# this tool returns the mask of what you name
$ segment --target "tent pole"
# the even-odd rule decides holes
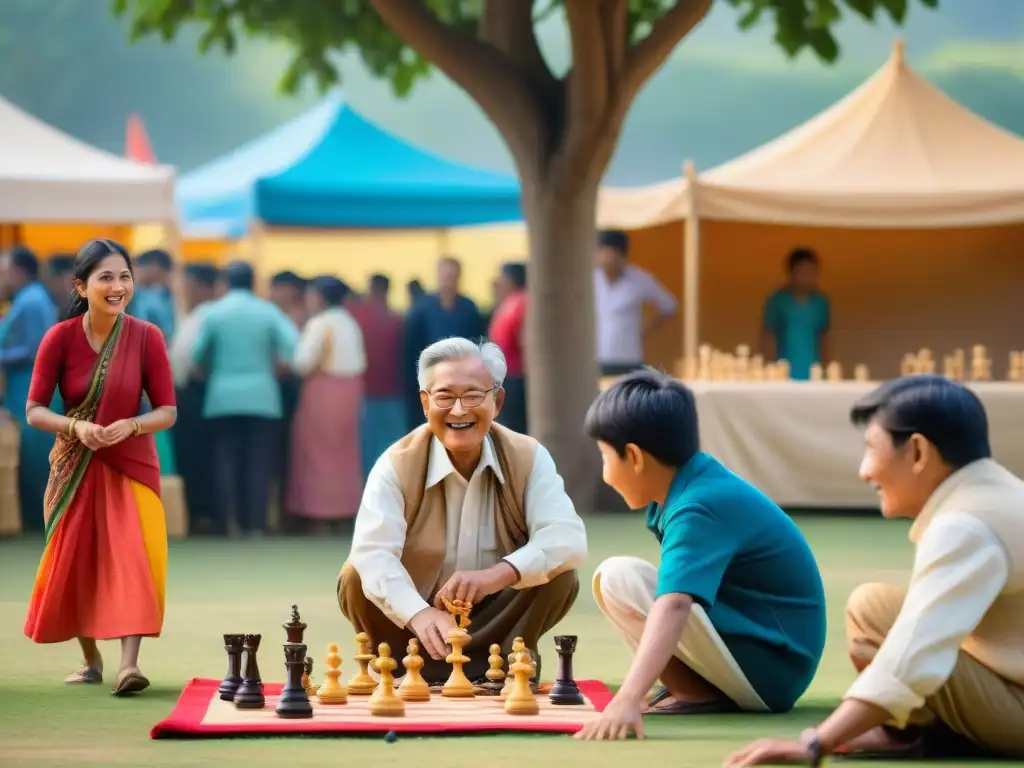
[[[683,275],[683,346],[684,360],[696,358],[699,341],[699,272],[700,226],[697,201],[697,179],[693,161],[687,161],[683,168],[687,183],[687,194],[688,202],[684,222]]]
[[[253,219],[249,228],[251,263],[256,275],[256,294],[265,297],[269,295],[269,283],[270,277],[267,273],[266,254],[266,229],[262,221],[258,219]]]

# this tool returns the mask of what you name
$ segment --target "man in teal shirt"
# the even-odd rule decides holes
[[[258,536],[266,532],[268,501],[278,443],[281,437],[282,401],[277,371],[280,364],[292,360],[300,333],[290,318],[271,302],[259,297],[253,292],[255,277],[252,267],[245,263],[237,262],[226,267],[224,275],[229,289],[226,295],[208,305],[192,348],[193,363],[207,374],[203,414],[212,431],[213,463],[219,519],[212,522],[216,533],[228,533],[228,516],[233,513],[242,533]]]
[[[597,441],[604,463],[604,478],[633,509],[647,508],[647,525],[662,546],[659,567],[635,557],[613,557],[598,566],[593,582],[594,599],[636,652],[621,688],[599,719],[587,725],[576,737],[584,739],[624,738],[631,730],[642,736],[641,714],[703,714],[734,711],[785,712],[792,708],[813,679],[825,645],[826,619],[823,583],[814,556],[798,527],[767,496],[699,449],[697,412],[693,395],[682,383],[648,369],[618,380],[595,400],[586,416],[586,432]],[[646,693],[659,678],[665,688],[645,705]]]
[[[769,297],[764,308],[762,350],[766,360],[785,360],[789,363],[791,379],[809,380],[811,365],[827,363],[829,357],[828,338],[831,321],[830,303],[826,295],[819,290],[819,261],[817,255],[809,249],[799,248],[789,254],[787,264],[787,283]]]

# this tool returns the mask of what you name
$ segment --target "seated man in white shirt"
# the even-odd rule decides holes
[[[449,337],[424,349],[417,365],[420,398],[427,421],[392,446],[371,469],[357,516],[351,553],[338,579],[338,595],[342,613],[376,645],[386,641],[400,660],[411,636],[418,638],[426,664],[422,673],[430,683],[443,683],[449,675],[447,634],[455,625],[443,601],[463,600],[472,603],[467,673],[471,680],[483,680],[490,644],[498,644],[507,656],[514,638],[521,637],[539,664],[537,642],[567,614],[580,590],[576,569],[587,554],[586,532],[547,450],[532,438],[511,431],[493,422],[504,401],[505,358],[497,345]]]
[[[769,764],[818,764],[833,751],[863,757],[954,757],[979,754],[1023,758],[1024,750],[1024,482],[991,459],[986,412],[978,397],[964,386],[939,376],[912,376],[885,383],[853,407],[851,420],[864,430],[865,448],[860,475],[877,488],[883,516],[913,518],[909,538],[917,546],[909,588],[867,583],[854,590],[845,609],[849,654],[860,675],[838,707],[818,728],[805,732],[800,740],[756,742],[726,759],[728,767]]]

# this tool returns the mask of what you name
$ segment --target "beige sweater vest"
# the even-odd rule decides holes
[[[941,487],[911,528],[911,539],[916,543],[935,516],[953,512],[968,514],[984,522],[1002,542],[1010,560],[1010,576],[1002,594],[994,601],[976,628],[962,644],[962,650],[1003,678],[1024,687],[1024,482],[993,460],[984,460],[968,466],[952,477]]]
[[[392,446],[387,452],[398,478],[405,502],[406,539],[401,560],[419,593],[426,598],[433,592],[445,561],[447,517],[443,482],[425,489],[432,435],[426,424],[410,433]],[[504,477],[505,483],[499,481],[493,471],[487,470],[487,481],[494,485],[495,529],[502,558],[527,543],[528,533],[525,511],[526,488],[533,466],[537,443],[534,439],[494,424],[489,433],[497,461]]]

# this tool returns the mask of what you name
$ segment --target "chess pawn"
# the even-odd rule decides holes
[[[829,382],[837,382],[842,381],[842,369],[841,364],[837,361],[831,361],[826,368],[826,377]]]
[[[442,696],[449,698],[471,698],[475,696],[474,688],[471,682],[465,674],[463,665],[471,661],[462,651],[470,636],[463,630],[456,628],[449,631],[448,642],[453,652],[446,657],[446,662],[452,665],[452,672],[442,689]]]
[[[514,681],[511,690],[505,698],[504,709],[507,714],[514,715],[539,715],[539,706],[536,697],[529,684],[529,678],[533,668],[529,662],[529,655],[525,651],[519,653],[515,662],[510,668]]]
[[[779,370],[779,381],[789,381],[791,378],[791,367],[789,361],[785,360],[781,360],[778,362]]]
[[[487,691],[493,694],[500,694],[503,688],[506,677],[505,673],[503,669],[504,659],[501,654],[501,647],[497,644],[492,644],[489,649],[490,654],[488,658],[489,668],[485,674],[487,682],[483,686]]]
[[[760,381],[765,379],[765,364],[763,355],[759,354],[754,356],[751,358],[750,369],[750,379],[756,381]]]
[[[917,358],[914,354],[908,353],[902,357],[900,367],[900,376],[903,377],[913,375],[917,373]]]
[[[358,652],[353,658],[359,665],[359,672],[348,682],[348,692],[352,695],[371,695],[377,687],[377,682],[369,673],[369,666],[375,657],[370,648],[369,636],[365,633],[359,633],[356,637]]]
[[[824,377],[823,373],[823,369],[821,365],[817,363],[813,363],[810,368],[810,381],[822,381]]]
[[[513,640],[512,651],[508,656],[508,666],[510,671],[513,664],[515,664],[519,654],[525,650],[525,644],[522,637],[517,637]],[[501,697],[504,698],[511,692],[514,681],[514,676],[510,672],[505,679],[505,683],[500,693]]]
[[[390,644],[382,643],[378,646],[378,655],[373,664],[374,668],[381,676],[380,684],[376,688],[369,700],[369,710],[371,715],[382,717],[402,717],[405,713],[405,702],[396,694],[393,673],[398,664],[391,656]]]
[[[348,693],[345,686],[340,681],[342,660],[338,652],[339,648],[338,644],[329,644],[328,649],[328,654],[326,658],[326,664],[327,668],[324,674],[325,678],[324,682],[316,692],[319,702],[324,705],[341,705],[347,703]]]
[[[407,655],[403,660],[403,664],[406,674],[398,689],[398,695],[404,702],[423,702],[431,700],[429,686],[422,676],[421,671],[424,665],[424,661],[420,654],[419,641],[414,638],[409,640],[407,648]]]
[[[868,367],[864,364],[858,364],[854,370],[854,379],[859,382],[866,382],[870,380],[870,377]]]

